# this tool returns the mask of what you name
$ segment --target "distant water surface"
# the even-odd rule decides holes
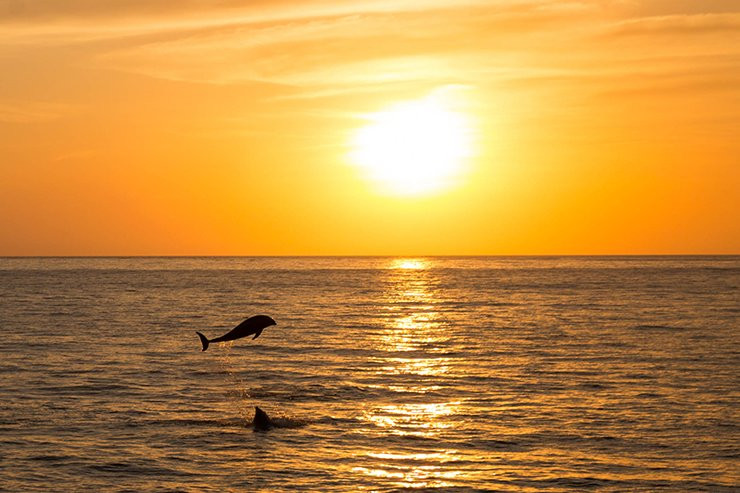
[[[412,491],[740,491],[740,373],[740,256],[694,257],[272,258],[0,258],[0,491]],[[268,313],[279,322],[255,340],[244,339],[201,352],[195,330],[218,337],[249,315]],[[248,427],[256,404],[283,426],[260,434]]]

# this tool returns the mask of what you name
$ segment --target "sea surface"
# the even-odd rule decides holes
[[[207,258],[0,258],[0,491],[192,492],[365,491],[740,491],[740,256],[712,257]],[[214,338],[253,314],[268,314],[278,322],[259,337],[212,345],[203,353],[195,330]],[[254,432],[251,425],[255,405],[265,410],[279,425],[268,432]]]

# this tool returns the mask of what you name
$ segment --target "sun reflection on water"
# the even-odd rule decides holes
[[[442,488],[454,486],[454,484],[448,481],[457,477],[463,473],[457,470],[443,469],[440,465],[424,464],[431,461],[437,464],[448,464],[462,459],[456,454],[449,451],[439,451],[427,453],[403,452],[394,453],[384,452],[367,452],[366,457],[376,460],[378,464],[371,467],[356,467],[352,469],[354,472],[378,478],[394,479],[398,481],[397,486],[404,488]],[[410,463],[419,463],[413,467],[408,467]]]
[[[437,280],[429,262],[422,259],[393,259],[385,279],[384,306],[387,312],[385,326],[373,341],[375,348],[382,356],[376,357],[374,371],[380,387],[397,396],[396,401],[370,407],[364,411],[362,418],[375,434],[413,437],[434,438],[455,425],[454,418],[459,412],[461,401],[451,401],[441,394],[444,386],[440,384],[452,368],[452,358],[446,355],[450,338],[449,326],[438,308],[441,301]],[[371,467],[355,467],[354,471],[368,476],[392,478],[400,488],[422,488],[451,486],[450,480],[462,473],[450,467],[453,451],[441,451],[431,454],[422,454],[389,448],[367,451],[366,456],[374,461]]]
[[[392,269],[415,270],[421,270],[429,268],[429,262],[425,260],[421,259],[393,259],[390,268]]]
[[[430,266],[428,262],[416,259],[396,259],[391,264],[396,267],[389,271],[386,281],[385,300],[384,305],[389,317],[389,322],[381,335],[378,349],[389,352],[400,352],[433,350],[447,337],[445,324],[436,308],[439,299],[437,295],[435,283],[428,270]]]
[[[459,475],[460,471],[445,471],[436,466],[420,466],[409,472],[389,470],[394,466],[388,464],[386,469],[376,468],[357,467],[353,468],[353,472],[359,472],[371,477],[394,479],[401,480],[396,484],[402,488],[445,488],[452,487],[453,483],[444,480],[447,479],[452,479]]]
[[[448,358],[429,359],[411,358],[388,358],[383,361],[389,363],[380,369],[389,374],[407,375],[430,376],[442,375],[448,371],[449,367],[446,363]]]
[[[445,418],[452,415],[459,406],[461,402],[438,402],[440,403],[418,404],[413,403],[408,404],[390,405],[377,407],[365,413],[364,418],[375,425],[382,428],[388,428],[387,432],[395,435],[424,437],[429,438],[434,437],[439,431],[453,426],[452,422]]]

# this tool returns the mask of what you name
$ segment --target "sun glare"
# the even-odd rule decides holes
[[[392,263],[392,269],[414,270],[424,270],[427,266],[425,261],[416,259],[395,259]]]
[[[366,116],[370,123],[357,131],[351,144],[350,161],[365,170],[369,177],[378,183],[383,191],[399,195],[414,195],[430,193],[453,186],[462,173],[466,160],[471,154],[471,133],[467,118],[463,114],[452,109],[449,100],[438,94],[434,94],[424,99],[400,103],[378,112]]]

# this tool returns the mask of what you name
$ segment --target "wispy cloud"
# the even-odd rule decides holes
[[[0,101],[0,121],[12,123],[29,123],[49,121],[60,118],[71,110],[71,106],[66,104],[32,101]]]
[[[345,16],[424,12],[445,9],[487,5],[486,0],[371,0],[348,2],[333,0],[307,1],[258,1],[247,3],[227,0],[214,6],[198,0],[186,0],[177,2],[124,0],[102,2],[82,0],[71,0],[62,2],[29,0],[0,0],[0,40],[6,43],[23,44],[58,42],[83,42],[124,37],[183,32],[206,29],[274,23],[286,23]],[[521,5],[550,3],[554,0],[507,0],[506,4]]]
[[[305,97],[369,90],[372,86],[424,82],[431,84],[476,83],[516,80],[547,83],[576,79],[608,82],[641,70],[645,60],[657,61],[646,75],[667,76],[700,70],[718,56],[740,56],[740,13],[726,12],[725,1],[713,2],[717,8],[704,13],[684,2],[645,2],[634,0],[559,1],[553,0],[369,0],[354,2],[327,0],[297,2],[293,0],[244,2],[225,0],[214,7],[201,0],[175,2],[132,0],[72,0],[57,2],[0,0],[0,41],[6,45],[88,43],[93,61],[101,67],[164,79],[211,84],[236,84],[258,81],[304,89]],[[301,97],[293,91],[288,97]]]
[[[447,3],[433,2],[438,8],[448,7],[442,16],[438,11],[398,10],[392,13],[382,10],[367,13],[254,24],[222,25],[174,35],[167,39],[141,43],[101,55],[100,60],[108,67],[171,79],[224,84],[258,80],[290,85],[340,85],[447,79],[456,72],[464,78],[471,69],[476,73],[494,61],[490,56],[536,45],[545,34],[572,25],[574,4],[556,6],[553,2],[512,2],[505,8],[489,8],[476,4],[465,8],[450,8]],[[588,10],[579,3],[579,13]]]
[[[683,35],[691,34],[695,35],[708,34],[733,34],[735,39],[740,40],[740,13],[715,13],[711,14],[674,15],[646,17],[621,21],[614,26],[613,33],[625,35],[650,35],[654,34]]]

